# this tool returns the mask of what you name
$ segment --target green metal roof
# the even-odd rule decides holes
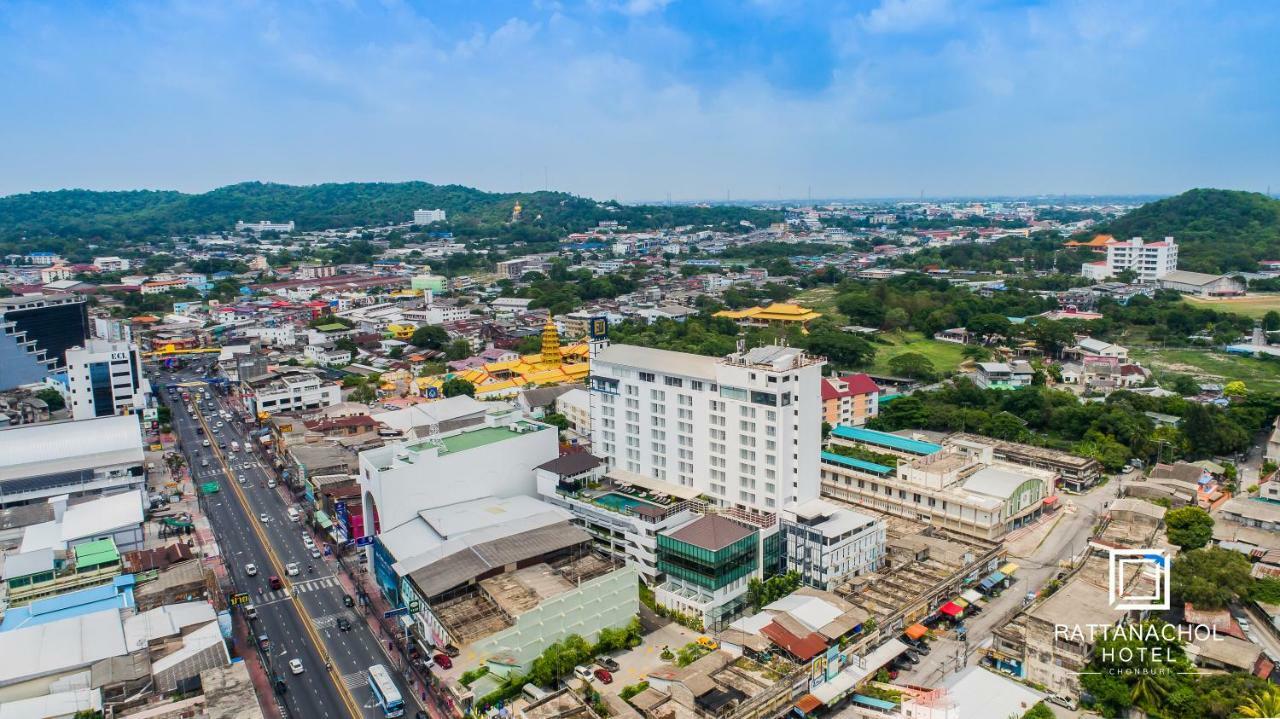
[[[838,425],[832,429],[831,434],[836,437],[889,448],[918,455],[928,455],[942,450],[941,445],[912,439],[889,433],[857,427],[852,427],[844,425]]]
[[[316,523],[322,528],[327,529],[332,526],[332,522],[326,512],[320,510],[316,510],[313,516]]]
[[[104,539],[77,545],[74,549],[77,567],[84,566],[93,566],[119,562],[120,554],[113,540],[109,539]]]

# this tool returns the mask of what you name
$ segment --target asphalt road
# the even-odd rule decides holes
[[[196,416],[187,415],[182,400],[170,402],[174,426],[197,484],[218,480],[222,491],[205,499],[205,508],[236,588],[250,594],[259,616],[252,629],[255,634],[266,633],[271,640],[270,671],[284,677],[289,689],[283,697],[294,717],[325,719],[354,716],[381,717],[367,685],[367,668],[376,663],[395,668],[356,608],[343,606],[344,591],[336,576],[336,564],[326,557],[314,557],[302,538],[307,532],[302,522],[290,522],[283,493],[265,486],[270,475],[244,447],[247,439],[236,421],[225,421],[217,412],[229,408],[218,392],[210,392],[215,409],[193,406]],[[187,374],[157,376],[155,385],[199,381]],[[410,717],[417,707],[400,678],[396,677]],[[300,675],[292,675],[286,663],[295,657],[301,660],[306,670]],[[286,581],[285,590],[271,590],[268,577],[274,574]],[[338,618],[347,617],[353,626],[348,632],[337,629]],[[298,575],[289,576],[283,571],[290,562],[298,564]],[[196,432],[202,418],[208,428],[204,438]],[[248,564],[257,565],[257,576],[249,577],[246,570]],[[326,672],[325,657],[333,661],[334,673]],[[239,453],[229,452],[233,440],[242,446]],[[217,449],[219,440],[228,446],[227,452]],[[324,539],[313,537],[321,549]],[[200,446],[207,437],[211,447]]]

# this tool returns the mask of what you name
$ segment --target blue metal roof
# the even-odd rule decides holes
[[[892,474],[895,470],[891,467],[830,452],[822,451],[821,458],[826,461],[881,475],[885,475]]]
[[[24,606],[9,609],[0,623],[0,633],[20,628],[40,625],[86,615],[110,609],[128,608],[134,605],[133,591],[134,575],[123,575],[114,579],[112,583],[38,600]]]
[[[838,425],[832,429],[831,434],[839,438],[876,445],[919,455],[929,455],[943,450],[941,445],[923,441],[910,439],[889,433],[843,425]]]

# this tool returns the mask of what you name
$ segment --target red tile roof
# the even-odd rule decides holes
[[[821,388],[823,402],[844,397],[849,397],[866,394],[879,393],[879,388],[867,374],[851,374],[839,379],[848,385],[846,390],[839,390],[829,378],[823,378]]]

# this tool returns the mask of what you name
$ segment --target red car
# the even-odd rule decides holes
[[[442,653],[441,654],[437,654],[432,658],[435,664],[443,669],[451,669],[452,665],[451,658]]]
[[[269,585],[272,590],[278,590],[284,588],[281,579],[276,575],[271,575],[269,578]]]
[[[594,672],[594,676],[603,684],[610,684],[613,680],[611,673],[607,670],[602,668],[597,668]]]

